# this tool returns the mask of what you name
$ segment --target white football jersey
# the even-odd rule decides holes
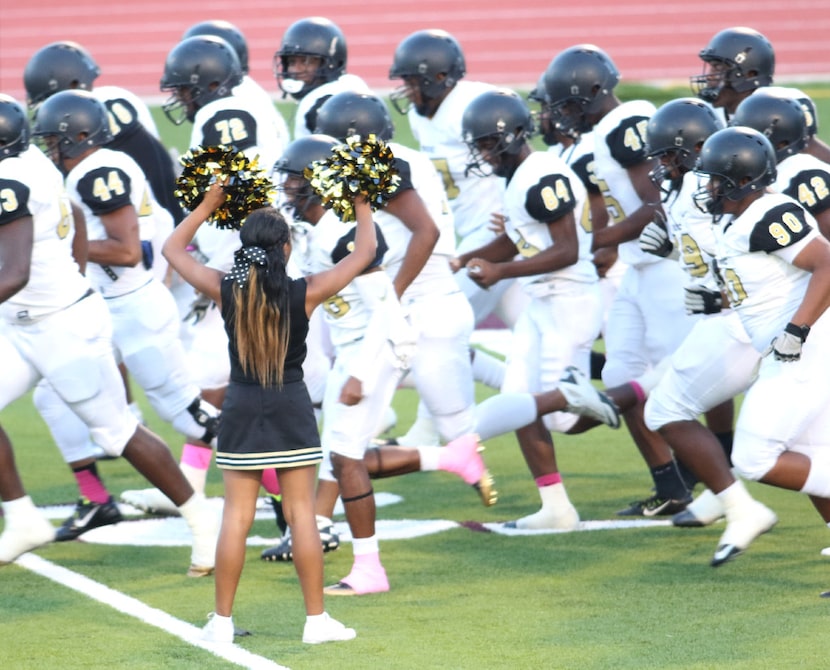
[[[88,239],[92,241],[105,240],[108,236],[100,217],[125,206],[132,205],[138,217],[140,239],[152,240],[158,225],[155,217],[171,217],[157,202],[143,172],[135,161],[125,153],[101,147],[86,157],[68,173],[66,184],[70,197],[82,210],[86,219]],[[115,266],[102,266],[96,263],[88,262],[87,273],[94,287],[106,297],[113,297],[131,292],[147,283],[154,275],[141,261],[133,267]]]
[[[830,165],[812,155],[804,153],[797,153],[782,160],[777,166],[777,177],[771,188],[792,198],[799,202],[807,211],[816,216],[830,208]]]
[[[81,274],[72,254],[72,242],[75,234],[70,201],[64,187],[63,177],[53,163],[35,146],[31,145],[28,149],[17,156],[3,159],[0,163],[0,227],[26,216],[33,217],[34,232],[29,281],[25,287],[0,306],[3,317],[10,322],[24,322],[41,317],[64,308],[78,300],[90,287],[89,281]]]
[[[114,138],[122,132],[128,131],[137,123],[142,124],[155,138],[161,138],[157,126],[147,105],[137,95],[126,89],[116,86],[95,86],[90,93],[106,106],[109,113],[111,130]]]
[[[274,131],[274,116],[262,107],[256,99],[242,98],[232,95],[208,103],[196,112],[190,143],[191,148],[223,145],[232,146],[243,152],[249,160],[257,159],[259,167],[268,175],[272,174],[274,164],[284,151],[286,138],[278,136]]]
[[[580,134],[580,140],[568,146],[557,144],[549,147],[548,151],[561,158],[578,176],[589,193],[600,193],[594,169],[594,131]],[[590,211],[590,204],[587,197],[582,210],[577,217],[577,222],[586,232],[593,232]]]
[[[788,323],[803,299],[811,274],[792,264],[794,258],[818,234],[816,220],[791,198],[777,193],[766,193],[754,202],[739,216],[731,220],[723,219],[715,228],[718,269],[729,296],[731,307],[737,311],[755,348],[762,352]]]
[[[468,104],[480,94],[495,89],[490,84],[460,80],[443,100],[432,118],[421,116],[412,107],[408,114],[411,130],[421,149],[432,161],[443,178],[445,189],[453,212],[456,232],[462,239],[480,228],[489,226],[491,214],[502,211],[505,182],[503,178],[493,175],[482,177],[467,173],[467,167],[471,160],[469,149],[463,140],[462,118]]]
[[[449,258],[455,254],[455,233],[453,229],[453,220],[441,179],[431,161],[421,153],[408,147],[392,142],[389,146],[395,157],[401,178],[401,189],[412,188],[420,197],[438,227],[440,235],[433,252],[422,270],[405,292],[408,297],[435,291],[441,293],[453,292],[459,290],[449,266]],[[412,234],[399,218],[381,209],[374,213],[375,220],[381,229],[389,249],[384,258],[385,269],[392,279],[396,276],[404,259]]]
[[[591,260],[590,235],[579,225],[578,220],[587,198],[586,190],[581,180],[562,160],[549,152],[532,152],[519,166],[509,181],[505,195],[505,232],[515,244],[521,257],[529,258],[554,245],[547,223],[557,220],[571,212],[576,220],[576,230],[579,243],[579,258],[573,265],[542,275],[518,277],[526,293],[535,298],[555,293],[557,284],[563,280],[590,283],[598,282],[596,270]]]
[[[313,89],[299,101],[294,118],[294,140],[313,134],[316,128],[316,112],[329,97],[344,92],[351,92],[372,94],[372,92],[362,78],[352,74],[343,74],[338,79],[327,82]]]
[[[263,118],[271,120],[272,127],[271,131],[276,136],[283,151],[290,141],[290,137],[286,121],[276,107],[272,98],[264,88],[248,75],[244,75],[239,85],[233,89],[233,96],[247,101],[261,109]],[[270,172],[271,166],[263,166]]]
[[[599,187],[605,200],[609,215],[609,226],[626,218],[643,204],[632,184],[626,169],[646,159],[645,140],[648,121],[656,110],[653,104],[644,100],[636,100],[621,104],[612,110],[594,126],[594,165]],[[634,266],[658,262],[661,258],[640,250],[638,239],[619,244],[619,257],[624,263]]]
[[[349,254],[354,245],[356,223],[341,221],[333,211],[327,210],[315,226],[311,226],[308,236],[307,268],[310,275],[331,269],[343,258]],[[322,303],[323,316],[329,327],[329,332],[332,344],[335,348],[358,340],[363,336],[369,322],[371,314],[361,297],[358,287],[354,279],[339,292]],[[395,292],[390,279],[389,285],[392,296]]]
[[[711,275],[712,260],[715,256],[715,240],[711,214],[703,212],[695,205],[693,197],[699,186],[699,176],[691,170],[684,175],[679,190],[671,192],[663,204],[666,217],[666,226],[675,249],[679,252],[679,262],[694,284],[704,283],[714,288],[714,279]]]

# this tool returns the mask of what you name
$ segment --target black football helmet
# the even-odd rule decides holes
[[[223,39],[212,35],[197,35],[183,40],[171,50],[166,59],[163,75],[160,84],[161,90],[171,92],[170,98],[162,106],[165,115],[176,125],[181,125],[186,119],[192,121],[197,110],[214,100],[229,96],[242,79],[242,71],[238,57],[232,46]]]
[[[0,160],[18,155],[28,148],[31,134],[29,122],[26,112],[22,105],[10,96],[0,93]]]
[[[315,133],[332,136],[342,141],[353,135],[358,135],[364,138],[372,134],[385,141],[392,139],[394,131],[390,115],[384,102],[376,95],[352,92],[342,92],[327,99],[318,110]]]
[[[107,144],[112,140],[109,117],[106,106],[87,91],[72,89],[60,92],[50,97],[38,107],[32,129],[32,135],[41,139],[47,153],[56,165],[61,167],[65,158],[75,158],[90,148]]]
[[[23,77],[29,107],[35,107],[52,95],[60,91],[71,89],[91,90],[95,79],[100,75],[100,68],[88,51],[79,44],[71,41],[59,41],[44,46],[33,55],[25,66]]]
[[[705,141],[695,168],[695,172],[708,178],[708,183],[702,185],[695,194],[695,201],[701,208],[714,216],[717,222],[723,214],[725,201],[738,201],[753,193],[761,191],[775,180],[777,174],[775,153],[769,140],[757,130],[743,126],[731,126],[714,133]]]
[[[590,44],[584,44],[571,47],[559,53],[551,62],[546,70],[544,77],[546,95],[554,123],[559,131],[576,139],[582,133],[590,131],[596,121],[596,117],[620,80],[618,69],[609,56],[598,47]]]
[[[686,97],[670,101],[661,106],[649,120],[646,135],[646,150],[649,156],[661,160],[650,174],[651,180],[661,188],[667,179],[672,181],[672,190],[678,187],[683,174],[694,169],[701,148],[706,139],[715,132],[724,128],[724,124],[708,104],[696,98]]]
[[[482,176],[493,174],[503,177],[511,176],[518,165],[517,156],[533,133],[533,122],[531,113],[525,101],[513,91],[508,89],[498,89],[480,94],[469,103],[462,117],[462,136],[470,151],[470,162],[467,168],[468,172]]]
[[[321,204],[321,199],[314,191],[304,175],[305,169],[316,161],[325,159],[331,156],[333,148],[339,144],[338,140],[331,136],[320,134],[313,134],[293,141],[286,147],[284,152],[274,165],[274,171],[282,174],[284,178],[281,187],[295,219],[306,220],[305,213],[309,206]],[[302,185],[295,179],[293,185],[288,186],[284,177],[298,177],[302,179]]]
[[[808,135],[806,117],[801,104],[795,99],[768,92],[762,88],[755,92],[740,103],[730,121],[730,126],[747,126],[760,132],[769,139],[775,151],[777,162],[803,150],[807,143]]]
[[[335,80],[345,73],[347,62],[347,46],[345,36],[339,27],[329,19],[321,17],[310,17],[296,21],[284,33],[280,48],[274,55],[274,73],[280,88],[287,94],[298,100],[302,98],[312,90],[324,83]],[[317,57],[322,61],[312,82],[305,82],[294,78],[290,75],[287,58],[291,56]]]
[[[425,115],[431,111],[430,103],[442,97],[447,90],[452,88],[466,73],[465,58],[459,43],[452,35],[443,30],[431,29],[414,32],[404,39],[396,48],[389,74],[390,79],[410,79],[414,88],[420,92],[420,101],[415,107],[418,114]],[[392,92],[391,99],[398,112],[406,115],[413,103],[408,92],[408,86],[404,85]]]
[[[249,50],[246,38],[237,26],[225,20],[207,20],[195,24],[188,28],[181,38],[184,39],[200,35],[211,35],[225,40],[233,48],[237,55],[239,60],[241,69],[243,74],[249,73]]]
[[[716,34],[699,54],[700,59],[704,62],[704,73],[690,78],[691,88],[695,95],[708,102],[714,102],[725,87],[730,87],[737,92],[747,92],[772,83],[775,65],[775,59],[773,47],[764,35],[755,30],[745,27],[734,27],[723,30]]]

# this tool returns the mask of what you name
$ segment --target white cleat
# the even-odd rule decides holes
[[[713,524],[724,516],[725,512],[723,505],[718,497],[710,489],[706,489],[696,498],[682,511],[675,514],[672,518],[672,524],[677,527],[703,527]]]
[[[56,528],[45,518],[38,513],[22,515],[6,519],[5,529],[0,536],[0,566],[6,565],[15,561],[18,557],[27,552],[54,541],[56,536]]]
[[[820,553],[821,553],[821,556],[825,557],[830,558],[830,547],[828,547],[823,549]]]
[[[154,514],[172,516],[179,516],[180,512],[174,503],[158,489],[154,488],[137,490],[127,490],[121,493],[120,497],[121,501],[150,514]]]
[[[232,617],[225,617],[216,615],[214,611],[208,614],[208,623],[203,627],[200,638],[204,641],[209,642],[226,644],[234,642],[234,627]]]
[[[576,508],[570,504],[553,510],[544,508],[531,515],[519,519],[515,521],[504,523],[505,527],[512,528],[530,530],[574,530],[579,526],[580,518]]]
[[[743,553],[756,538],[772,529],[778,520],[776,514],[760,502],[753,500],[751,505],[746,505],[734,515],[727,515],[727,526],[721,537],[715,553],[711,561],[712,567],[717,567],[729,561]]]
[[[353,628],[348,628],[343,624],[329,616],[325,611],[318,620],[306,621],[304,628],[302,641],[306,644],[318,644],[337,641],[348,641],[356,638],[356,632]]]
[[[567,401],[566,411],[594,419],[614,429],[619,428],[621,423],[618,409],[612,400],[604,393],[595,388],[588,377],[575,366],[568,366],[563,376],[560,380],[558,388]]]

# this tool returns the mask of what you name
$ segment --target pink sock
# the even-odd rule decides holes
[[[380,561],[379,552],[372,552],[374,553],[360,554],[354,554],[354,567],[370,571],[383,570],[382,565]]]
[[[99,478],[94,473],[87,469],[83,469],[73,473],[78,484],[81,496],[92,502],[102,504],[108,502],[110,497],[109,493]]]
[[[277,472],[275,468],[263,470],[262,474],[261,483],[264,489],[271,495],[279,495],[281,491],[278,479]]]
[[[212,454],[212,449],[187,443],[183,447],[181,459],[181,463],[188,465],[196,469],[203,470],[208,470],[211,462]]]
[[[542,488],[563,482],[560,473],[556,472],[556,473],[547,474],[539,477],[535,479],[536,484],[538,488]]]

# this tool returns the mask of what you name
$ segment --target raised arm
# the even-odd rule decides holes
[[[199,228],[225,199],[225,193],[221,184],[216,181],[205,194],[202,201],[173,231],[163,245],[162,254],[171,266],[184,280],[198,291],[206,295],[218,305],[221,305],[220,287],[224,272],[203,265],[189,253],[188,248]]]

